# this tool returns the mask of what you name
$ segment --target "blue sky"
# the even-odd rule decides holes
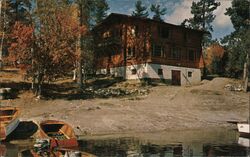
[[[150,7],[150,4],[160,4],[160,6],[168,8],[167,9],[167,13],[163,18],[165,22],[176,24],[180,24],[184,19],[192,17],[191,12],[190,14],[190,9],[193,0],[142,0],[143,4],[147,6],[148,6],[148,11]],[[224,14],[227,8],[231,6],[231,0],[218,0],[221,4],[214,12],[216,16],[216,17],[213,23],[214,31],[212,34],[214,39],[215,38],[221,38],[231,33],[234,29],[229,17],[225,15]],[[132,11],[134,11],[134,7],[136,0],[107,0],[108,3],[110,8],[109,13],[113,12],[131,15]],[[150,16],[152,16],[151,13]]]

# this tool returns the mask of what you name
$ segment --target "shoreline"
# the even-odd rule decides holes
[[[232,127],[227,121],[245,121],[249,116],[249,93],[229,91],[224,88],[228,83],[235,83],[235,80],[224,78],[216,78],[211,81],[206,81],[199,85],[189,87],[167,86],[155,86],[150,88],[150,93],[144,96],[134,96],[119,98],[111,98],[77,99],[72,100],[62,99],[36,100],[31,92],[27,91],[23,91],[19,93],[18,98],[10,100],[4,100],[0,102],[6,105],[11,104],[11,106],[19,107],[21,111],[21,120],[34,121],[38,122],[50,119],[64,121],[73,127],[77,135],[89,135],[112,134],[134,132],[140,133],[145,132],[149,132],[179,130],[185,130],[201,128]]]

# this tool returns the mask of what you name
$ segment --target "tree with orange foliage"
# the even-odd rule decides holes
[[[34,24],[30,26],[17,22],[14,27],[11,36],[13,41],[9,49],[10,55],[9,59],[20,64],[25,64],[27,68],[26,72],[32,76],[34,81],[37,85],[36,90],[37,95],[40,95],[42,91],[42,84],[46,81],[51,81],[59,77],[64,76],[70,72],[74,69],[79,56],[77,52],[78,39],[80,35],[86,32],[85,26],[79,26],[77,17],[74,16],[73,12],[68,11],[72,9],[70,5],[67,4],[63,1],[49,1],[37,0],[37,7],[34,15]]]

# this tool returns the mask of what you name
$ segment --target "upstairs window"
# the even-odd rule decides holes
[[[187,42],[188,38],[187,32],[184,32],[183,35],[184,41]]]
[[[120,30],[115,28],[112,32],[112,36],[115,37],[119,37],[120,35]]]
[[[138,32],[139,28],[136,24],[136,26],[133,26],[131,30],[131,33],[133,37],[134,37],[138,36]]]
[[[164,57],[164,48],[162,46],[158,45],[153,45],[152,55],[156,57]]]
[[[190,35],[189,33],[185,31],[183,34],[184,42],[186,42],[190,43],[191,42]]]
[[[159,25],[158,29],[158,33],[161,38],[169,38],[170,34],[169,28],[167,27],[160,27]]]
[[[111,32],[109,31],[107,31],[103,33],[103,38],[106,38],[111,37]]]
[[[121,27],[119,34],[120,32],[120,37],[122,37],[123,33],[123,29]]]
[[[170,55],[171,59],[181,60],[180,59],[181,53],[181,49],[179,48],[175,48],[177,47],[171,49],[171,57]]]
[[[128,47],[128,51],[127,56],[130,57],[134,56],[135,54],[135,47],[130,48],[132,47]]]
[[[189,50],[188,53],[188,57],[189,61],[195,61],[195,54],[194,50]]]

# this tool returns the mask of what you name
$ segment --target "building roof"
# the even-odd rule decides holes
[[[172,23],[167,23],[163,21],[160,21],[148,18],[137,17],[123,14],[115,13],[111,13],[109,16],[100,23],[94,27],[94,30],[99,28],[101,26],[111,21],[125,19],[130,19],[146,21],[156,23],[164,24],[170,26],[181,28],[186,30],[198,32],[204,34],[211,34],[208,32],[203,30],[199,30],[188,28],[180,25],[170,24]]]

